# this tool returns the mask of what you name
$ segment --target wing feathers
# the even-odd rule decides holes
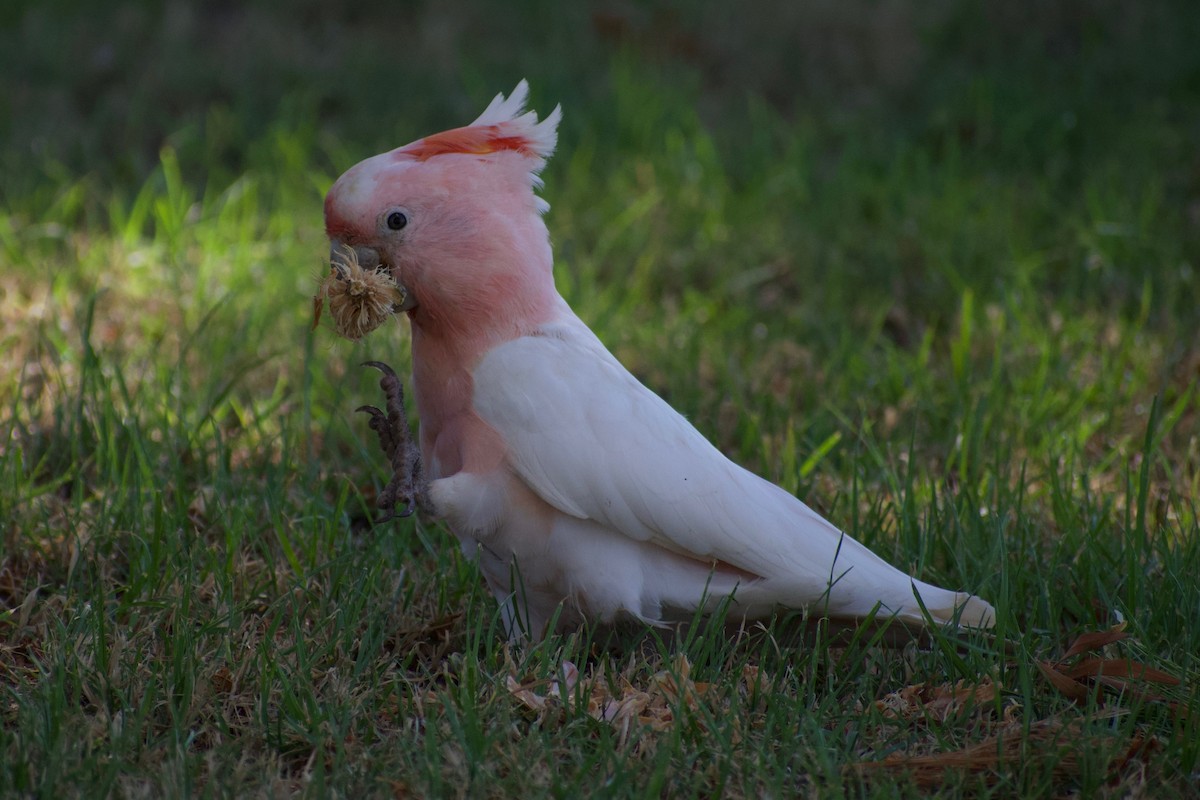
[[[492,349],[474,371],[476,411],[505,438],[512,468],[541,498],[565,514],[596,521],[635,540],[647,541],[692,558],[723,563],[741,572],[763,577],[738,588],[738,599],[797,607],[827,599],[830,614],[864,615],[882,600],[886,611],[919,621],[922,616],[912,594],[915,585],[931,613],[946,620],[965,602],[973,624],[992,611],[988,604],[913,580],[837,529],[789,493],[730,462],[674,410],[630,375],[573,315],[545,330],[544,335],[519,338]]]

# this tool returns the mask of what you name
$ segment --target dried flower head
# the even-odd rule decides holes
[[[344,244],[335,254],[331,269],[313,299],[314,309],[314,329],[319,322],[324,303],[328,302],[336,332],[345,338],[356,341],[380,326],[402,306],[406,298],[405,290],[395,282],[387,268],[365,269],[360,265],[355,251]]]

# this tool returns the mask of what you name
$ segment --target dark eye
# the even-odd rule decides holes
[[[397,211],[392,211],[387,217],[386,222],[389,229],[398,231],[406,227],[408,220],[404,213]]]

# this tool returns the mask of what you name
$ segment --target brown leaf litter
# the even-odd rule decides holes
[[[1039,671],[1055,689],[1076,703],[1096,693],[1101,709],[1088,717],[1069,720],[1057,716],[1028,723],[1022,718],[1020,705],[1010,702],[1004,706],[991,734],[978,742],[957,750],[921,754],[895,753],[879,761],[864,761],[849,766],[863,775],[906,775],[920,787],[933,789],[956,775],[973,774],[992,784],[998,781],[1003,770],[1041,757],[1059,780],[1072,780],[1081,773],[1081,742],[1090,739],[1097,749],[1107,750],[1109,784],[1118,784],[1134,762],[1142,762],[1161,746],[1154,735],[1136,731],[1126,740],[1090,738],[1084,724],[1130,713],[1129,709],[1103,703],[1116,697],[1163,704],[1176,715],[1187,713],[1183,706],[1146,686],[1179,686],[1178,677],[1126,657],[1103,657],[1103,649],[1130,637],[1122,625],[1110,629],[1082,634],[1069,646],[1060,659],[1036,661]],[[1002,706],[1000,688],[986,677],[974,684],[909,686],[876,702],[875,707],[887,718],[911,722],[934,720],[942,722],[955,715],[977,713],[984,728],[984,717]]]
[[[666,731],[678,722],[676,713],[680,706],[695,710],[712,688],[710,683],[692,681],[690,660],[680,653],[672,661],[671,666],[652,675],[643,690],[635,687],[625,674],[618,677],[616,690],[612,690],[602,668],[581,681],[578,668],[571,661],[563,661],[555,677],[549,680],[520,681],[510,672],[506,680],[506,686],[511,696],[526,708],[537,713],[538,721],[544,721],[561,709],[580,710],[597,720],[614,726],[622,746],[636,725],[655,732]],[[765,680],[756,673],[745,673],[742,678],[748,682]]]
[[[1129,658],[1107,658],[1090,654],[1102,651],[1105,647],[1130,638],[1123,623],[1108,630],[1086,633],[1078,637],[1058,661],[1036,661],[1040,673],[1060,692],[1074,701],[1085,701],[1090,694],[1096,693],[1099,700],[1118,695],[1155,703],[1164,703],[1175,715],[1186,714],[1185,706],[1148,687],[1148,685],[1179,686],[1182,681],[1177,677]]]

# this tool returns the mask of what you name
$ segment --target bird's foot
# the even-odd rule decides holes
[[[385,513],[375,523],[385,522],[397,517],[408,517],[419,507],[427,511],[431,508],[428,498],[428,486],[423,477],[419,448],[412,438],[404,405],[404,393],[401,380],[388,365],[377,361],[367,361],[362,365],[378,369],[383,375],[379,384],[385,395],[386,412],[374,406],[364,405],[356,410],[370,414],[369,426],[377,435],[381,446],[391,465],[393,472],[391,479],[378,497],[377,505]],[[405,508],[397,513],[396,507],[402,504]]]

